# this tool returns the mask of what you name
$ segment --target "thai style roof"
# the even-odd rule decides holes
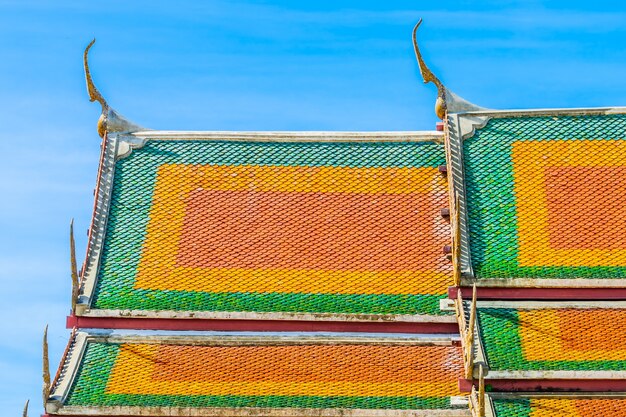
[[[590,302],[582,303],[560,302],[526,302],[478,301],[476,311],[476,330],[477,344],[474,349],[474,365],[486,367],[485,376],[489,379],[573,379],[624,379],[626,375],[626,302]]]
[[[425,65],[413,33],[415,49],[423,79],[438,86],[436,110],[443,131],[399,132],[204,132],[149,131],[124,119],[108,105],[91,81],[84,52],[89,96],[103,106],[97,129],[103,140],[93,217],[86,256],[79,281],[72,238],[73,309],[67,326],[76,326],[55,380],[51,384],[44,353],[44,398],[47,415],[293,417],[473,416],[477,417],[626,416],[626,118],[626,108],[497,111],[475,106],[449,91]],[[228,329],[242,332],[190,331]]]
[[[535,416],[548,417],[573,417],[604,416],[619,417],[626,416],[626,395],[609,393],[599,394],[581,394],[537,393],[524,395],[506,394],[488,394],[489,402],[486,417],[531,417]]]
[[[62,367],[63,371],[53,388],[46,406],[47,412],[57,415],[167,415],[171,416],[248,415],[318,416],[361,415],[469,416],[466,399],[461,396],[457,381],[462,369],[461,349],[450,336],[391,335],[383,336],[344,334],[260,334],[178,333],[162,334],[101,331],[97,333],[79,332],[74,336]]]
[[[288,316],[376,317],[425,316],[427,320],[450,315],[450,311],[442,311],[439,305],[452,281],[452,267],[442,248],[450,243],[450,224],[440,213],[448,204],[447,178],[437,170],[446,160],[439,132],[406,132],[349,135],[345,133],[290,134],[254,133],[245,135],[148,132],[131,135],[109,135],[105,141],[98,199],[88,261],[78,305],[80,314],[118,314],[130,311],[144,316],[152,314],[203,317],[261,317],[268,314]]]
[[[500,111],[482,111],[448,115],[451,160],[454,179],[453,192],[459,196],[461,215],[461,261],[465,282],[474,282],[482,286],[557,286],[624,287],[626,274],[626,255],[623,234],[625,213],[626,179],[623,162],[626,158],[626,108],[604,108],[600,109],[575,109]]]

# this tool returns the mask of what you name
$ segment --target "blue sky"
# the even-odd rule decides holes
[[[64,1],[0,0],[0,298],[0,409],[4,415],[18,415],[26,398],[32,399],[31,417],[41,413],[41,336],[46,322],[50,324],[51,365],[53,374],[69,334],[63,324],[69,309],[69,273],[68,223],[75,216],[79,255],[84,253],[97,165],[99,141],[95,128],[100,106],[88,102],[82,70],[82,50],[94,36],[98,40],[92,51],[92,73],[99,88],[112,106],[137,124],[156,129],[213,130],[434,130],[434,86],[423,86],[414,59],[410,37],[412,27],[421,16],[425,19],[419,36],[427,62],[449,88],[470,101],[490,108],[569,107],[626,105],[626,7],[622,2],[534,1],[190,1]]]

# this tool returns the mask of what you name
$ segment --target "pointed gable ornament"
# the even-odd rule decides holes
[[[70,253],[71,281],[72,285],[71,296],[71,308],[73,315],[76,311],[76,305],[78,296],[79,286],[79,280],[76,259],[76,254],[74,232],[74,219],[72,219],[70,223]]]
[[[51,383],[50,372],[49,360],[48,345],[48,325],[46,325],[44,332],[42,347],[43,354],[42,369],[43,388],[42,390],[44,408],[50,394]]]
[[[424,83],[432,82],[437,86],[438,94],[435,106],[435,112],[438,117],[443,120],[447,113],[455,113],[487,110],[486,108],[478,106],[462,98],[446,88],[442,83],[427,66],[423,58],[417,42],[417,31],[422,22],[421,18],[413,29],[413,45],[418,64]]]
[[[83,58],[84,62],[84,69],[89,97],[91,102],[98,101],[102,107],[102,111],[97,124],[97,128],[98,134],[102,137],[109,132],[122,132],[126,133],[148,130],[131,122],[111,108],[94,84],[91,75],[88,62],[88,55],[90,48],[95,44],[95,37],[85,49]]]

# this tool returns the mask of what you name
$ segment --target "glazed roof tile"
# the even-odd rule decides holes
[[[534,378],[545,379],[579,378],[598,379],[623,379],[626,375],[626,303],[620,302],[577,303],[537,302],[479,302],[476,315],[478,344],[475,348],[475,365],[479,367],[483,360],[488,369],[487,378],[520,379]]]
[[[214,134],[210,139],[180,133],[174,138],[163,132],[160,137],[111,135],[107,138],[92,241],[78,311],[82,315],[128,312],[143,316],[168,312],[175,316],[246,318],[296,316],[375,319],[420,316],[437,320],[453,320],[449,311],[440,311],[440,303],[452,282],[451,265],[441,250],[450,240],[449,224],[439,212],[448,205],[447,181],[437,168],[446,162],[443,145],[414,134],[361,134],[360,138],[338,133],[325,138],[313,135],[279,141],[274,136],[258,134],[255,140],[233,140]]]
[[[488,417],[531,417],[535,416],[548,417],[576,417],[601,416],[622,417],[626,416],[626,398],[623,394],[619,395],[609,393],[589,395],[579,394],[542,394],[538,393],[520,396],[506,395],[493,396],[490,400],[490,408]]]
[[[469,104],[446,89],[425,66],[416,43],[416,52],[425,81],[436,81],[441,99],[449,98],[445,135],[434,132],[360,133],[120,132],[138,129],[109,108],[86,72],[90,97],[104,106],[99,128],[104,138],[94,215],[76,310],[77,316],[260,319],[455,321],[455,317],[443,306],[448,286],[472,283],[489,286],[626,286],[626,265],[626,109],[595,109],[492,111]],[[626,303],[485,302],[470,305],[459,298],[460,347],[455,337],[406,334],[356,334],[91,331],[74,332],[45,406],[50,415],[159,415],[303,417],[467,416],[487,401],[487,417],[626,415],[626,394],[484,394],[485,372],[491,381],[525,382],[540,390],[538,379],[626,379]],[[459,387],[479,374],[470,396],[460,396]],[[441,209],[450,207],[453,232]],[[451,243],[452,264],[441,248]],[[449,161],[446,176],[437,168]],[[437,114],[446,112],[440,100]]]
[[[475,112],[467,115],[452,115],[450,119],[452,171],[455,178],[454,192],[460,192],[462,215],[462,264],[466,281],[488,286],[624,286],[626,274],[626,241],[621,231],[626,228],[626,116],[623,108],[610,109],[581,109],[542,111]]]
[[[430,339],[420,336],[404,336],[290,335],[273,334],[260,336],[187,334],[182,336],[143,334],[90,334],[79,332],[74,339],[58,380],[47,403],[47,412],[56,415],[84,414],[149,415],[287,415],[414,415],[467,416],[469,412],[459,393],[458,382],[462,367],[461,348],[445,337]]]

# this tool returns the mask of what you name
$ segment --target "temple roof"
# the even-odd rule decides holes
[[[449,311],[442,311],[439,306],[452,282],[452,267],[442,248],[450,243],[450,226],[440,211],[448,206],[447,180],[437,168],[446,162],[439,132],[360,133],[320,132],[308,134],[273,133],[147,132],[130,135],[109,134],[106,138],[89,254],[77,311],[83,315],[157,315],[161,317],[266,318],[398,319],[436,321],[454,321]]]
[[[528,302],[478,301],[476,330],[477,344],[474,349],[474,366],[485,366],[487,379],[624,379],[626,375],[626,302]]]
[[[44,353],[44,395],[48,415],[339,417],[417,416],[534,417],[626,414],[626,301],[606,301],[626,296],[626,108],[496,111],[473,105],[448,90],[424,63],[416,41],[417,23],[413,42],[423,79],[438,86],[437,113],[443,120],[442,132],[196,132],[148,131],[124,119],[108,105],[91,81],[85,52],[85,67],[90,98],[103,106],[98,128],[103,140],[93,219],[80,283],[73,270],[73,324],[100,330],[74,331],[51,390]],[[246,332],[181,331],[223,328],[213,323],[231,324],[239,320]],[[315,333],[319,321],[340,333]],[[160,330],[101,330],[109,327]]]
[[[530,417],[534,416],[551,417],[572,417],[603,416],[620,417],[626,415],[626,395],[609,393],[577,393],[573,394],[553,393],[535,393],[533,394],[488,394],[489,402],[487,409],[486,417]]]
[[[452,192],[459,196],[461,236],[461,265],[465,283],[476,283],[481,286],[576,287],[624,287],[626,283],[626,240],[621,232],[626,226],[626,172],[623,167],[626,156],[626,108],[599,108],[595,109],[568,109],[470,112],[448,115],[450,149],[453,177]]]
[[[327,334],[312,335],[283,333],[165,333],[100,331],[96,333],[77,332],[74,336],[62,365],[62,370],[46,404],[46,412],[56,415],[186,415],[209,416],[219,415],[304,416],[394,416],[469,416],[466,399],[460,396],[457,379],[462,373],[461,349],[450,336]]]

